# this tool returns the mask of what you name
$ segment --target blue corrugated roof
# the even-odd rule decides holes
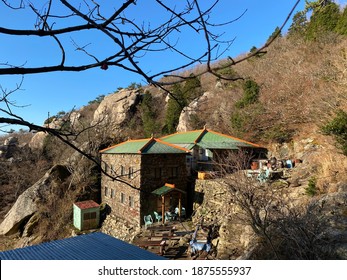
[[[165,260],[165,258],[140,248],[134,245],[125,242],[100,232],[97,232],[49,242],[12,250],[0,252],[0,260]]]

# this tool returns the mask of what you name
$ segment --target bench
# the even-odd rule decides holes
[[[139,247],[146,249],[149,247],[160,247],[160,255],[163,255],[165,253],[165,249],[168,245],[165,240],[142,240],[144,241],[140,241],[136,242],[136,245]]]
[[[150,228],[149,229],[151,233],[151,235],[155,234],[157,232],[166,232],[166,231],[170,232],[171,235],[173,235],[173,234],[176,230],[176,228],[175,227],[159,226],[154,226]]]

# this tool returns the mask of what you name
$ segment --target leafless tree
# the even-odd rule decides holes
[[[250,258],[261,259],[325,259],[334,258],[334,253],[329,249],[333,248],[334,240],[326,233],[330,229],[328,218],[321,213],[323,205],[315,201],[308,203],[304,200],[296,204],[286,198],[289,191],[287,185],[283,184],[272,184],[271,179],[267,184],[262,184],[254,177],[247,175],[245,168],[250,160],[249,156],[242,152],[229,154],[222,164],[218,163],[220,172],[224,173],[221,182],[229,188],[231,195],[231,203],[234,209],[234,221],[239,224],[250,226],[257,237],[257,242],[249,256]],[[230,170],[234,171],[230,175]]]
[[[53,58],[58,62],[53,63],[49,62],[42,64],[24,62],[20,66],[3,58],[0,62],[0,75],[16,75],[21,76],[52,72],[75,72],[86,71],[93,68],[99,68],[106,71],[109,67],[115,67],[139,75],[147,83],[160,88],[170,94],[166,87],[167,83],[159,78],[166,76],[174,76],[177,83],[187,78],[171,74],[198,63],[206,65],[197,76],[210,73],[222,79],[231,79],[217,74],[221,67],[229,67],[241,62],[265,49],[277,36],[256,51],[238,60],[229,57],[228,62],[220,66],[213,66],[213,62],[221,58],[233,43],[233,38],[227,38],[220,32],[220,28],[225,27],[242,17],[243,13],[227,22],[213,22],[212,16],[217,5],[223,5],[222,1],[217,0],[207,1],[190,0],[180,3],[171,1],[155,0],[149,2],[154,5],[159,16],[143,11],[138,11],[142,18],[133,18],[130,13],[142,8],[143,2],[134,0],[114,1],[110,4],[101,3],[100,1],[90,0],[79,1],[51,0],[45,2],[20,0],[16,1],[0,0],[0,7],[10,15],[9,17],[18,23],[18,18],[24,15],[22,27],[14,28],[10,21],[7,26],[0,26],[0,33],[6,41],[15,38],[20,38],[26,40],[36,39],[40,42],[49,39],[52,44],[48,46],[52,50],[59,50],[60,54]],[[4,86],[0,87],[0,124],[25,126],[30,130],[43,131],[56,137],[83,155],[97,163],[97,159],[79,148],[71,141],[71,137],[76,136],[75,132],[59,130],[31,123],[13,112],[13,107],[18,105],[11,100],[10,96],[13,92],[21,89],[23,78],[14,89],[8,90]],[[171,54],[184,58],[183,64],[168,68],[164,67],[156,73],[148,73],[142,57],[158,52]],[[194,54],[188,54],[179,41],[181,34],[197,34],[203,41],[201,52]],[[90,40],[87,44],[79,42],[79,33],[87,33]],[[300,1],[298,0],[278,31],[278,35]],[[76,50],[84,56],[81,60],[73,60],[76,55]]]

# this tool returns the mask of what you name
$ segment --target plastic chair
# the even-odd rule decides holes
[[[168,222],[172,221],[173,219],[173,217],[171,213],[169,212],[165,212],[165,216],[164,214],[165,218],[165,223]]]
[[[186,211],[184,207],[181,207],[181,217],[186,217]],[[175,209],[175,213],[178,217],[179,213],[179,209],[177,206]]]
[[[146,227],[153,224],[153,220],[151,215],[146,215],[148,216],[144,216],[145,228],[146,229],[148,228]]]
[[[158,223],[162,220],[162,217],[158,212],[154,211],[155,218]]]

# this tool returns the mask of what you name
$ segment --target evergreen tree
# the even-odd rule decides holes
[[[309,23],[307,27],[306,37],[310,40],[314,40],[319,38],[320,36],[324,35],[329,32],[335,32],[336,27],[339,20],[340,16],[339,6],[333,2],[327,1],[322,1],[325,5],[318,5],[313,6],[312,11],[312,15]]]
[[[189,102],[200,96],[201,94],[202,93],[200,80],[193,74],[191,74],[184,84],[183,89],[184,98],[185,98],[187,102]]]
[[[248,80],[244,83],[243,88],[244,94],[242,98],[242,99],[235,103],[236,108],[240,108],[239,109],[246,107],[246,106],[257,102],[259,97],[259,90],[260,90],[259,86],[255,81],[251,80]]]
[[[337,23],[336,30],[336,32],[343,35],[347,35],[347,5],[344,9],[344,10]]]
[[[280,28],[277,26],[274,31],[269,37],[267,40],[267,43],[271,41],[276,37],[282,37],[282,35],[280,31]]]
[[[141,117],[143,124],[144,132],[146,137],[150,137],[152,134],[156,132],[157,125],[156,120],[156,114],[154,109],[153,98],[151,94],[149,93],[145,93],[147,94],[144,94],[142,102],[140,106],[141,113]]]
[[[293,21],[288,31],[288,36],[292,38],[295,37],[299,37],[299,38],[304,36],[306,32],[308,21],[307,23],[306,13],[303,11],[298,11],[293,17]]]
[[[165,124],[164,133],[174,133],[179,122],[179,118],[183,108],[187,106],[192,100],[200,96],[202,92],[200,80],[195,76],[192,73],[186,81],[183,86],[180,84],[174,84],[172,91],[172,95],[169,99],[167,109],[165,120]]]
[[[257,47],[253,46],[250,50],[251,55],[252,54],[256,52],[258,50]]]
[[[168,102],[166,115],[165,122],[165,127],[164,132],[167,133],[174,133],[178,124],[180,115],[181,112],[184,107],[187,106],[187,100],[183,91],[180,84],[176,84],[173,86],[172,95],[170,97]]]
[[[305,8],[305,12],[314,11],[316,11],[328,5],[333,3],[333,1],[331,0],[326,0],[308,1],[306,0]]]
[[[336,112],[336,117],[324,126],[322,127],[322,131],[324,134],[334,136],[336,142],[338,147],[342,150],[342,152],[346,157],[347,155],[347,112],[343,111],[344,110],[340,110]]]

